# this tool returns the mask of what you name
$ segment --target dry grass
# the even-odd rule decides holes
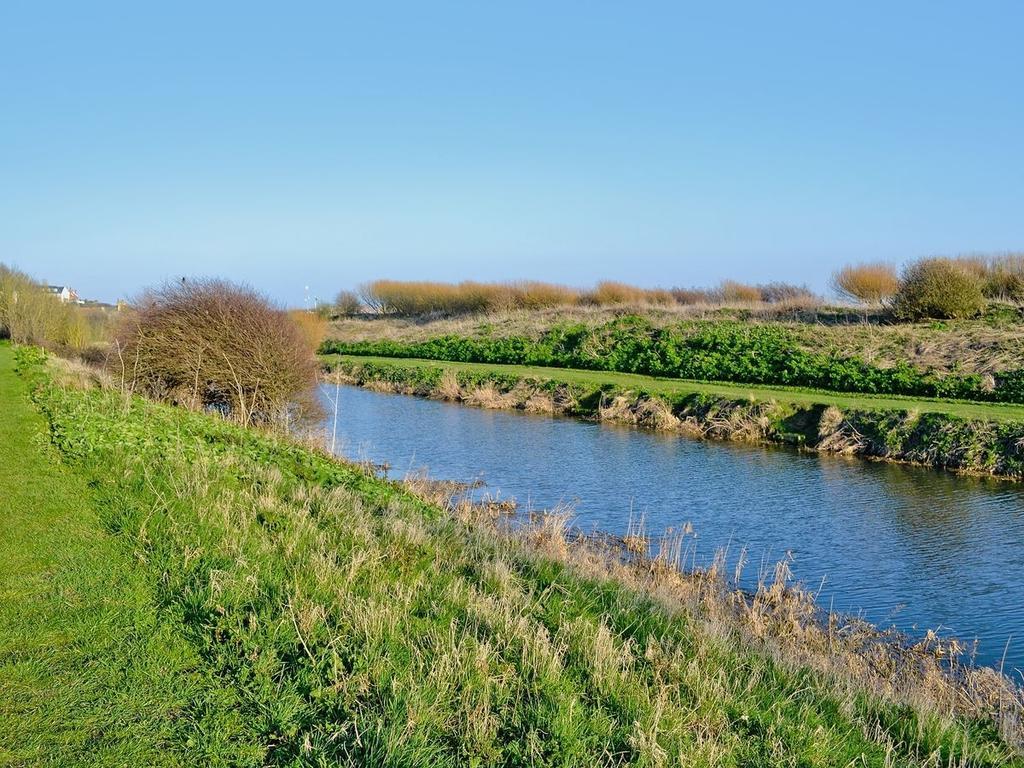
[[[882,630],[861,620],[820,609],[809,591],[792,582],[788,560],[778,562],[770,579],[762,579],[754,592],[737,588],[743,565],[741,557],[734,574],[724,574],[725,553],[721,551],[709,568],[685,570],[684,559],[692,527],[667,532],[654,542],[643,528],[643,521],[631,521],[626,537],[586,534],[573,529],[571,510],[561,509],[533,515],[510,526],[507,518],[497,518],[462,496],[425,493],[429,502],[442,505],[461,522],[477,526],[518,546],[529,556],[555,559],[585,578],[629,586],[697,626],[702,637],[726,639],[770,656],[788,669],[812,668],[833,682],[851,710],[854,699],[865,691],[937,718],[957,717],[972,720],[993,720],[1007,743],[1024,748],[1024,691],[994,670],[960,665],[957,660],[967,646],[929,631],[917,641],[892,630]],[[602,681],[611,684],[628,670],[633,656],[602,623],[570,628],[586,643],[586,653]],[[641,652],[649,662],[659,651],[649,647]],[[415,493],[424,493],[423,484],[409,485]]]

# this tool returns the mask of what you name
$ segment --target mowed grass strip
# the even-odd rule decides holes
[[[205,764],[223,763],[247,749],[235,740],[240,727],[233,721],[231,692],[219,690],[201,674],[202,665],[189,644],[160,619],[151,590],[127,550],[105,532],[93,506],[89,486],[46,448],[44,419],[31,407],[25,382],[15,374],[12,347],[0,344],[0,765],[163,766],[190,764],[184,755],[202,756]]]
[[[771,400],[803,406],[833,405],[842,409],[916,411],[923,413],[943,413],[969,419],[984,419],[998,421],[1024,421],[1024,405],[905,397],[839,393],[804,388],[722,383],[655,377],[625,373],[533,366],[441,361],[413,358],[343,355],[323,355],[322,359],[328,364],[342,360],[357,363],[395,364],[405,367],[420,367],[472,372],[481,375],[489,373],[545,381],[551,381],[585,385],[597,388],[605,386],[665,396],[670,398],[701,393],[736,399]]]

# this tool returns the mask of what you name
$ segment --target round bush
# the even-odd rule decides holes
[[[921,260],[912,264],[905,269],[896,294],[892,302],[892,311],[895,317],[901,320],[936,319],[952,319],[970,317],[979,314],[986,306],[979,278],[954,262],[946,259],[933,258]]]
[[[109,359],[114,375],[127,391],[141,390],[150,396],[183,405],[219,411],[242,423],[286,423],[303,414],[315,415],[316,401],[313,395],[318,367],[311,343],[291,317],[253,289],[219,280],[191,280],[171,283],[143,295],[119,327]]]

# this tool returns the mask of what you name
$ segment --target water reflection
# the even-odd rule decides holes
[[[794,574],[808,585],[820,585],[823,604],[905,628],[940,627],[980,642],[979,661],[998,664],[1008,641],[1007,669],[1024,667],[1024,487],[1004,482],[961,478],[924,469],[766,447],[694,441],[682,437],[564,419],[486,410],[344,387],[340,390],[339,451],[349,457],[389,463],[397,476],[426,468],[436,478],[485,481],[488,492],[511,496],[538,509],[574,502],[579,526],[623,533],[630,517],[643,515],[652,534],[691,522],[697,534],[692,557],[706,563],[720,547],[730,547],[730,569],[745,546],[749,563],[743,580],[754,584],[759,571],[792,552]]]

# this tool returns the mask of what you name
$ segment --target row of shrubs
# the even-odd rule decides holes
[[[928,318],[969,318],[982,312],[989,301],[1024,302],[1024,254],[1004,254],[993,256],[933,257],[910,262],[898,276],[895,267],[882,262],[847,266],[834,274],[831,283],[836,293],[845,298],[865,304],[880,304],[888,307],[897,320],[913,320]]]
[[[336,299],[333,309],[337,314],[350,315],[366,310],[373,313],[411,316],[433,314],[463,314],[558,307],[643,305],[656,306],[737,303],[817,302],[817,298],[807,287],[779,282],[755,285],[726,280],[714,288],[644,288],[613,281],[599,282],[593,289],[579,289],[561,285],[534,281],[485,283],[469,281],[459,283],[377,280],[360,287],[356,292],[342,291]]]
[[[111,319],[108,312],[101,308],[80,306],[62,302],[44,286],[19,270],[0,264],[0,338],[9,338],[19,343],[40,345],[62,349],[81,350],[108,337]]]
[[[449,283],[417,281],[377,280],[360,287],[357,291],[342,291],[328,310],[340,315],[352,315],[366,311],[376,314],[414,316],[437,314],[453,315],[577,306],[607,306],[750,305],[759,304],[809,306],[823,303],[808,287],[782,282],[751,284],[728,280],[713,288],[644,288],[613,281],[600,282],[590,290],[534,281],[494,283],[473,282]],[[991,256],[935,257],[909,262],[900,273],[895,266],[882,262],[847,265],[832,275],[830,286],[838,296],[862,305],[887,307],[897,320],[970,317],[981,312],[990,300],[1024,302],[1024,253]]]
[[[980,375],[959,373],[942,374],[919,370],[905,362],[885,369],[855,357],[842,358],[803,350],[785,327],[765,325],[685,322],[661,329],[640,316],[627,315],[595,328],[580,324],[564,324],[553,327],[537,340],[521,336],[484,338],[443,336],[420,342],[379,341],[354,343],[328,339],[321,347],[321,353],[577,368],[701,380],[805,387],[855,393],[950,398],[1024,403],[1024,369],[1000,375],[994,386],[987,386]]]

